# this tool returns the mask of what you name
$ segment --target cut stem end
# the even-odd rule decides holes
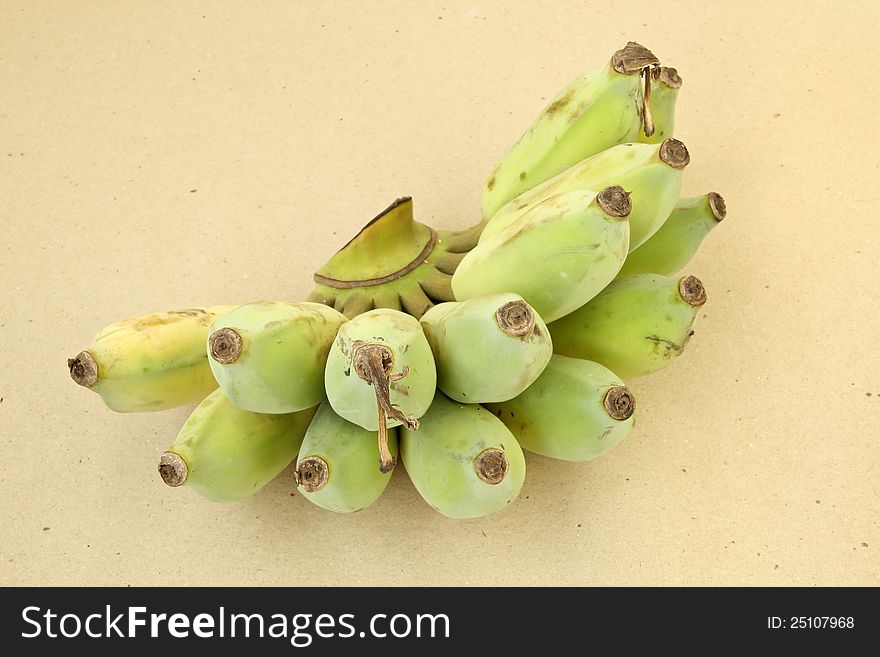
[[[694,307],[702,306],[707,300],[707,294],[703,285],[699,279],[691,275],[682,278],[679,282],[679,292],[682,299],[690,305]]]
[[[682,83],[682,80],[675,68],[662,66],[654,71],[659,71],[656,75],[656,79],[657,79],[666,86],[673,89],[677,89],[681,87]]]
[[[240,356],[242,351],[243,341],[241,336],[238,332],[231,328],[222,328],[210,335],[208,341],[209,351],[212,358],[219,363],[224,364],[230,364],[236,361]]]
[[[523,300],[515,300],[505,304],[496,310],[495,317],[497,323],[502,332],[512,337],[528,337],[533,333],[535,325],[535,315],[531,307]]]
[[[673,138],[665,140],[661,145],[659,152],[659,156],[662,161],[672,167],[678,169],[684,169],[690,162],[689,152],[683,142]]]
[[[610,389],[606,394],[604,401],[604,406],[608,414],[611,418],[619,421],[623,421],[629,419],[635,411],[635,400],[633,396],[627,388],[623,386],[619,386]]]
[[[630,197],[630,193],[626,192],[621,186],[616,185],[604,188],[596,197],[597,203],[602,210],[609,216],[620,218],[625,218],[629,216],[632,208]]]
[[[508,471],[509,465],[505,451],[495,448],[489,448],[484,450],[478,455],[474,461],[474,468],[477,475],[484,482],[491,485],[496,485],[502,482],[505,478]]]
[[[68,366],[71,378],[78,384],[89,389],[97,382],[98,376],[98,366],[93,356],[87,351],[82,351],[73,358],[67,361]]]
[[[708,194],[709,206],[716,220],[720,222],[725,218],[727,213],[726,204],[722,196],[714,191]]]
[[[317,456],[310,456],[301,460],[294,471],[294,475],[297,486],[301,487],[306,493],[313,493],[322,489],[326,484],[329,478],[329,466],[323,459]]]
[[[188,468],[183,458],[179,455],[173,452],[165,452],[161,455],[158,469],[159,473],[164,483],[171,487],[178,487],[184,484],[188,476]]]
[[[611,60],[611,64],[615,71],[624,75],[639,74],[647,67],[659,64],[659,60],[650,50],[636,42],[630,41],[625,47],[613,53]]]

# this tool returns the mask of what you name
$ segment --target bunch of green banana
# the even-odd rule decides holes
[[[418,431],[400,428],[400,450],[407,471],[415,487],[428,504],[449,518],[471,518],[484,516],[502,509],[516,499],[524,482],[525,472],[525,460],[519,444],[503,423],[479,405],[462,405],[450,400],[438,392],[429,410],[423,417]]]
[[[380,463],[377,432],[368,431],[338,416],[326,401],[319,408],[307,430],[300,449],[295,475],[298,490],[311,502],[323,508],[337,512],[352,512],[364,509],[378,499],[390,480],[393,471],[384,472],[376,466]],[[397,428],[388,430],[388,449],[394,459],[397,455]]]
[[[381,471],[388,472],[394,467],[396,460],[391,453],[388,444],[387,429],[402,424],[415,431],[419,426],[418,419],[427,411],[434,396],[437,380],[432,352],[419,323],[414,317],[392,309],[375,309],[357,316],[342,325],[330,350],[325,369],[325,388],[330,405],[339,416],[369,431],[379,431],[378,439]]]
[[[309,302],[291,304],[267,301],[247,304],[231,311],[214,322],[207,343],[211,370],[227,397],[240,408],[260,413],[288,413],[315,406],[324,399],[324,372],[330,347],[340,327],[347,319],[344,315],[325,305]]]
[[[634,250],[658,230],[675,206],[681,186],[683,171],[689,162],[689,153],[682,142],[670,138],[659,144],[620,144],[586,159],[539,186],[524,193],[500,210],[487,224],[480,238],[481,245],[511,226],[517,224],[523,215],[543,201],[563,193],[578,190],[599,190],[611,185],[620,185],[630,195],[632,208],[628,218],[630,227],[629,250]],[[578,237],[573,235],[569,237],[569,243],[574,243]]]
[[[645,98],[645,87],[650,88],[650,69],[660,62],[649,50],[634,42],[629,42],[624,48],[614,53],[608,63],[600,69],[587,73],[562,89],[496,166],[485,185],[482,203],[482,216],[488,219],[513,198],[547,180],[584,159],[618,144],[636,141],[640,134],[651,135],[654,131],[649,106]]]
[[[259,414],[241,409],[228,400],[221,390],[215,390],[199,404],[184,424],[175,442],[160,458],[159,475],[168,486],[189,486],[210,499],[218,501],[237,501],[245,499],[255,493],[268,483],[294,460],[316,408],[312,408],[289,414]]]
[[[594,299],[576,311],[549,325],[555,353],[596,361],[624,378],[641,376],[658,371],[682,354],[693,333],[692,327],[698,310],[707,300],[706,292],[701,282],[693,276],[674,278],[652,274],[638,274],[616,280]]]
[[[159,473],[169,487],[187,486],[215,501],[239,501],[253,495],[295,461],[290,483],[311,503],[334,512],[355,512],[374,504],[389,484],[399,454],[418,493],[432,507],[449,518],[478,518],[505,508],[518,496],[525,478],[524,450],[571,462],[598,458],[627,437],[635,425],[635,400],[624,380],[658,371],[681,355],[693,333],[694,320],[707,295],[696,276],[673,276],[692,259],[706,235],[726,216],[726,205],[718,193],[681,198],[682,178],[691,156],[673,133],[681,77],[642,46],[631,41],[604,65],[566,86],[505,155],[485,182],[480,222],[466,230],[438,230],[415,220],[411,197],[399,198],[371,221],[314,274],[315,287],[305,302],[270,301],[148,315],[110,325],[67,365],[74,381],[99,393],[109,407],[119,411],[157,410],[197,403],[172,446],[160,456]]]
[[[612,281],[622,266],[628,251],[630,228],[627,219],[631,209],[630,196],[620,186],[612,186],[599,192],[573,191],[562,193],[537,203],[518,219],[495,235],[483,240],[466,255],[453,276],[452,285],[457,299],[464,300],[483,294],[510,292],[518,294],[549,323],[571,312],[588,301]]]
[[[235,306],[213,306],[209,307],[151,314],[110,324],[97,334],[89,347],[67,361],[70,375],[76,383],[99,394],[108,407],[119,412],[157,411],[198,402],[217,387],[204,347],[212,322]]]
[[[510,292],[475,297],[463,302],[449,302],[437,305],[423,315],[420,321],[433,352],[437,368],[437,387],[452,399],[464,403],[476,403],[507,400],[521,393],[540,375],[552,356],[552,343],[544,320],[519,296]]]
[[[714,192],[702,196],[680,199],[667,220],[653,236],[628,255],[621,270],[618,274],[618,278],[644,273],[671,275],[681,270],[691,259],[708,233],[716,227],[726,216],[726,205],[723,198]]]
[[[504,402],[483,405],[500,419],[515,436],[523,448],[549,457],[571,461],[584,461],[594,459],[622,441],[630,432],[634,423],[635,399],[619,378],[612,372],[598,363],[576,358],[554,355],[546,368],[534,383],[516,398]]]

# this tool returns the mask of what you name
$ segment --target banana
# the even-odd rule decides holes
[[[540,375],[552,355],[552,345],[549,333],[543,320],[519,295],[511,293],[482,295],[462,302],[449,302],[436,305],[422,316],[420,322],[433,352],[437,368],[437,385],[449,398],[464,403],[478,403],[511,399],[527,388]]]
[[[175,442],[160,458],[159,473],[163,481],[171,487],[189,486],[209,499],[223,502],[240,501],[256,493],[282,471],[296,456],[305,433],[317,407],[290,414],[259,414],[241,409],[228,400],[221,390],[215,390],[199,404],[184,424]]]
[[[643,132],[636,138],[637,142],[657,144],[674,135],[674,120],[676,102],[682,81],[675,68],[662,66],[652,68],[650,78],[651,78],[649,98],[649,105],[653,120],[654,128],[653,134],[649,136]]]
[[[211,370],[228,399],[243,409],[259,413],[289,413],[315,406],[324,399],[324,373],[328,352],[339,328],[347,319],[344,315],[323,304],[303,302],[293,304],[265,301],[244,305],[220,317],[213,323],[207,345]]]
[[[485,184],[482,201],[482,215],[487,220],[513,198],[560,173],[577,162],[618,144],[636,141],[643,128],[650,135],[650,110],[646,110],[644,87],[651,67],[656,67],[660,62],[649,50],[634,42],[630,42],[622,49],[617,51],[604,67],[587,73],[568,85],[553,99],[497,165]]]
[[[89,347],[67,361],[71,378],[80,385],[98,393],[109,408],[119,412],[157,411],[198,402],[217,387],[208,362],[204,347],[211,323],[221,315],[232,310],[235,306],[215,306],[151,314],[110,324],[97,334]]]
[[[694,276],[674,278],[651,274],[639,274],[615,281],[590,302],[569,315],[548,325],[552,336],[555,353],[595,361],[624,378],[637,377],[658,371],[682,354],[693,332],[692,327],[697,311],[706,301],[706,292],[701,282]]]
[[[522,448],[550,457],[570,461],[586,461],[596,458],[621,442],[630,432],[634,423],[635,399],[619,378],[612,372],[598,363],[554,354],[547,367],[534,383],[517,397],[506,402],[483,405],[504,423],[517,439]]]
[[[667,220],[656,233],[639,247],[630,253],[617,277],[621,278],[642,273],[652,273],[666,275],[671,275],[682,269],[691,259],[708,233],[718,225],[726,216],[726,205],[723,198],[714,192],[702,196],[680,199]]]
[[[381,472],[389,472],[396,462],[388,447],[387,429],[403,424],[414,430],[419,427],[418,419],[429,409],[437,384],[436,370],[431,349],[418,321],[414,317],[392,309],[382,308],[363,313],[342,325],[330,350],[325,371],[325,389],[330,405],[339,416],[369,431],[378,431]]]
[[[556,195],[540,202],[499,233],[482,241],[466,255],[453,275],[452,284],[456,299],[463,301],[482,294],[509,292],[517,293],[547,322],[560,318],[587,302],[613,280],[623,263],[628,250],[630,230],[627,218],[632,208],[629,197],[620,186],[606,188],[598,193],[579,190]]]
[[[512,224],[517,223],[524,213],[545,199],[566,192],[578,190],[598,190],[610,185],[620,185],[632,195],[632,211],[629,216],[630,233],[629,250],[633,250],[649,238],[666,220],[678,200],[684,169],[689,162],[689,155],[684,143],[674,139],[668,139],[660,144],[620,144],[583,161],[537,187],[524,193],[500,210],[487,224],[480,237],[480,243],[491,239]]]
[[[428,412],[423,416],[420,429],[416,432],[400,428],[400,451],[407,471],[415,487],[428,504],[445,516],[452,518],[471,518],[484,516],[503,509],[519,495],[525,476],[525,460],[519,444],[502,422],[478,405],[462,405],[450,400],[438,392]]]
[[[366,430],[339,417],[325,401],[319,408],[307,430],[300,448],[295,476],[298,490],[311,502],[323,508],[337,512],[352,512],[364,509],[378,499],[389,483],[392,473],[381,473],[376,466],[379,459],[377,434]],[[388,436],[389,450],[393,457],[397,456],[397,429],[390,429]]]

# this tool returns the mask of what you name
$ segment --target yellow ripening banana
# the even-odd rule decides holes
[[[659,61],[647,48],[630,41],[623,49],[616,51],[604,67],[587,73],[568,85],[553,99],[497,165],[485,184],[482,201],[483,218],[488,219],[513,198],[558,174],[578,162],[617,144],[636,141],[640,133],[652,131],[650,109],[646,112],[644,88],[650,77],[650,69],[659,65]]]
[[[145,315],[111,324],[97,334],[88,348],[67,361],[70,374],[76,383],[98,393],[109,408],[121,412],[157,411],[198,402],[217,387],[204,348],[212,322],[236,306],[213,306]]]
[[[260,414],[241,409],[228,400],[218,388],[201,402],[183,425],[175,442],[160,458],[159,473],[163,481],[170,487],[188,486],[209,499],[222,502],[240,501],[254,494],[276,477],[296,457],[307,429],[318,407],[287,414]]]
[[[629,216],[630,235],[629,250],[634,250],[660,228],[672,211],[679,197],[684,169],[691,160],[686,146],[676,139],[668,139],[659,144],[634,143],[617,145],[580,162],[539,186],[520,195],[499,211],[487,224],[480,237],[480,245],[518,221],[528,211],[542,201],[562,193],[580,190],[599,190],[610,185],[619,185],[631,194],[632,210]]]

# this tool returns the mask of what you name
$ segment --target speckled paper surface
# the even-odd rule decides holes
[[[547,2],[319,3],[4,2],[0,8],[0,363],[0,584],[425,585],[591,584],[880,585],[880,356],[875,348],[880,322],[878,151],[876,4],[792,3],[604,3]],[[730,213],[688,268],[706,284],[709,296],[688,351],[675,366],[630,384],[638,399],[638,427],[624,443],[597,461],[575,465],[527,455],[527,482],[516,505],[490,518],[460,522],[446,520],[424,504],[401,470],[375,506],[349,517],[322,511],[294,493],[291,469],[247,502],[223,506],[162,484],[155,470],[190,409],[119,415],[69,380],[64,363],[109,322],[152,311],[269,298],[300,300],[310,289],[311,273],[378,211],[399,195],[413,195],[418,219],[441,228],[461,228],[476,222],[482,183],[502,153],[565,82],[602,63],[630,38],[646,45],[683,76],[676,133],[691,150],[682,193],[722,192]]]

